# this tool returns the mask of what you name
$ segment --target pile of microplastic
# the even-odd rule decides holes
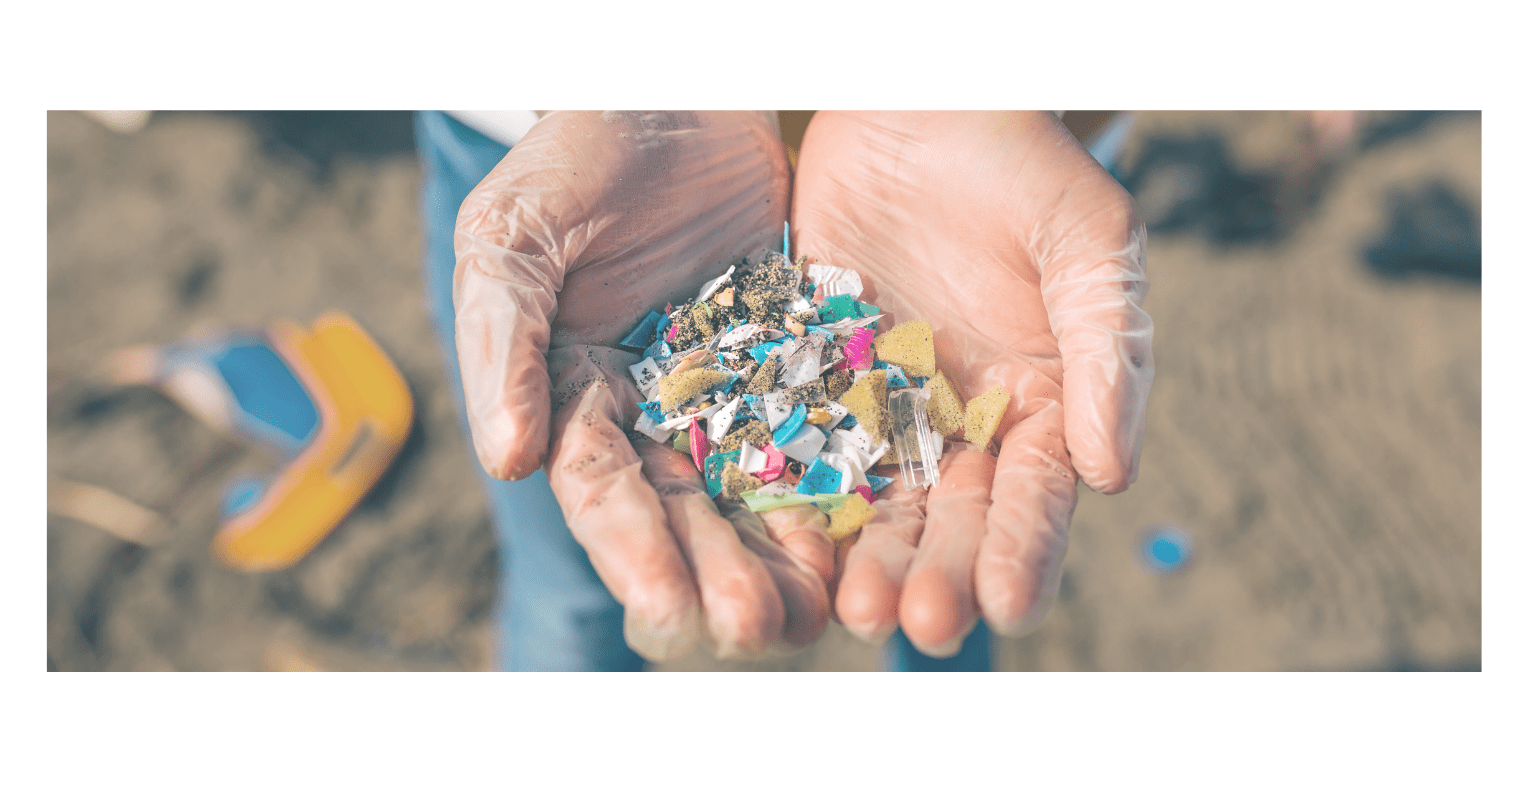
[[[968,440],[986,449],[1010,398],[1001,385],[965,404],[935,362],[932,332],[926,320],[910,320],[876,337],[880,308],[857,301],[863,287],[857,272],[833,266],[790,262],[784,254],[773,253],[755,265],[745,258],[702,287],[692,303],[651,312],[619,345],[645,357],[629,369],[644,398],[634,430],[691,456],[711,495],[745,502],[755,513],[798,504],[813,504],[829,516],[829,534],[836,540],[855,532],[873,517],[874,494],[894,481],[869,472],[877,464],[899,464],[905,488],[925,487],[936,481],[944,437],[963,432]]]

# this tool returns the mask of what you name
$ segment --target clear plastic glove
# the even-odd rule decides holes
[[[703,629],[722,656],[749,656],[807,645],[823,632],[831,614],[827,583],[832,576],[833,550],[822,518],[801,508],[760,519],[751,512],[722,517],[687,455],[631,432],[641,398],[627,370],[637,357],[611,348],[651,310],[684,301],[734,260],[778,248],[789,203],[790,166],[773,117],[762,113],[618,113],[558,112],[543,118],[463,203],[456,227],[454,292],[457,345],[472,436],[481,465],[495,478],[517,480],[544,466],[570,529],[625,612],[625,638],[638,653],[654,661],[689,653]]]
[[[889,488],[856,542],[840,554],[835,606],[839,620],[864,639],[881,641],[900,624],[911,641],[929,656],[950,656],[981,617],[1003,635],[1022,635],[1037,627],[1057,594],[1078,478],[1100,493],[1121,492],[1135,480],[1153,371],[1152,322],[1140,306],[1147,292],[1143,225],[1133,201],[1050,113],[819,113],[805,134],[796,177],[791,227],[797,251],[817,262],[855,269],[864,277],[865,299],[897,321],[925,317],[933,327],[938,364],[967,400],[1001,382],[1013,397],[996,439],[998,457],[973,449],[944,456],[939,481],[928,493]]]

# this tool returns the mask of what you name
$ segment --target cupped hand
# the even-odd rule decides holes
[[[1079,478],[1098,492],[1118,493],[1135,481],[1153,369],[1151,320],[1140,306],[1147,292],[1143,226],[1134,202],[1049,113],[821,113],[816,114],[803,140],[793,196],[792,233],[797,251],[816,262],[854,269],[864,277],[864,299],[889,315],[880,325],[925,317],[933,327],[937,363],[967,400],[1001,383],[1012,398],[994,441],[997,452],[948,447],[937,482],[927,493],[891,487],[876,504],[877,514],[840,558],[835,607],[839,620],[865,640],[881,641],[899,625],[917,648],[938,658],[954,654],[980,617],[1003,635],[1023,635],[1038,626],[1057,593]]]
[[[627,370],[637,357],[611,348],[651,310],[686,300],[733,261],[777,247],[787,215],[790,179],[787,155],[771,116],[749,112],[615,113],[557,112],[542,119],[462,204],[456,230],[454,290],[457,345],[472,436],[479,461],[491,476],[515,481],[543,466],[568,524],[604,583],[625,608],[625,638],[644,658],[662,660],[686,654],[703,631],[723,656],[750,656],[807,645],[829,622],[833,553],[823,517],[804,507],[759,517],[742,509],[722,516],[686,455],[631,432],[641,398]]]

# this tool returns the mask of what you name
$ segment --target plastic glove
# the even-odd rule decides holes
[[[789,166],[773,117],[759,113],[556,113],[543,118],[463,203],[457,223],[454,287],[457,345],[471,430],[478,458],[489,474],[499,479],[522,479],[543,465],[568,524],[604,583],[625,608],[625,638],[644,658],[662,660],[686,654],[704,627],[722,655],[753,655],[812,642],[827,625],[833,553],[822,518],[802,513],[721,516],[688,457],[631,432],[641,397],[626,369],[637,357],[611,348],[651,310],[692,298],[701,284],[739,258],[778,248],[789,201]]]
[[[888,490],[855,544],[840,555],[835,607],[840,621],[866,640],[884,640],[898,624],[921,651],[936,657],[952,656],[980,616],[1002,635],[1023,635],[1038,626],[1057,593],[1078,477],[1098,492],[1117,493],[1135,481],[1153,369],[1151,318],[1140,308],[1148,287],[1144,265],[1145,232],[1134,202],[1050,113],[820,113],[812,120],[802,145],[793,202],[792,232],[799,254],[862,273],[865,299],[890,315],[881,325],[925,317],[933,326],[937,363],[967,400],[1001,382],[1013,398],[998,434],[998,457],[974,449],[946,454],[938,483],[927,492]]]

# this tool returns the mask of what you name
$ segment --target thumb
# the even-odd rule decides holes
[[[519,480],[540,468],[549,444],[550,385],[545,357],[564,268],[533,245],[522,226],[508,224],[499,209],[516,198],[499,193],[489,197],[484,183],[462,206],[454,243],[458,258],[454,277],[455,335],[469,423],[477,457],[488,474],[500,480]]]
[[[1055,256],[1042,265],[1041,294],[1064,362],[1063,397],[1066,442],[1074,469],[1089,487],[1104,494],[1121,492],[1136,480],[1145,423],[1146,405],[1154,373],[1152,345],[1153,322],[1140,305],[1149,290],[1145,267],[1145,231],[1131,199],[1121,190],[1122,202],[1100,197],[1097,209],[1068,229],[1074,241],[1058,242]]]

